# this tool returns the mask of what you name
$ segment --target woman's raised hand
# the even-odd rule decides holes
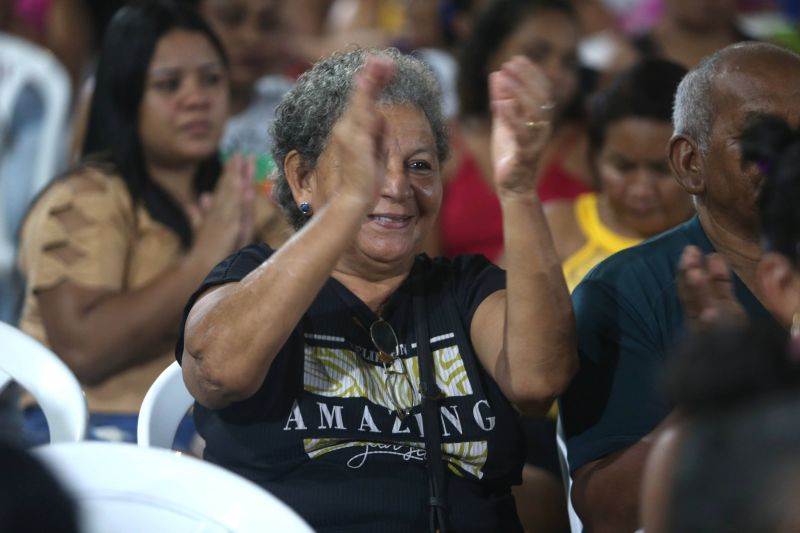
[[[234,154],[226,163],[213,193],[203,193],[198,200],[198,205],[188,209],[195,236],[193,250],[214,261],[218,261],[244,245],[251,243],[254,237],[254,208],[255,188],[253,184],[254,162],[253,158]]]
[[[390,83],[395,71],[395,66],[391,59],[377,55],[373,55],[366,58],[364,65],[353,80],[353,88],[349,104],[331,132],[329,147],[332,163],[329,175],[324,177],[332,194],[348,201],[355,201],[356,205],[368,210],[376,201],[384,179],[384,171],[382,151],[382,142],[385,129],[384,118],[377,110],[377,99],[380,91]]]
[[[537,162],[552,130],[553,104],[549,80],[537,66],[523,56],[516,56],[503,64],[500,70],[490,74],[489,86],[492,115],[492,133],[491,146],[495,184],[500,197],[507,193],[534,192],[536,187]]]

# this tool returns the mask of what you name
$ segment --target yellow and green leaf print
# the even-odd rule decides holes
[[[483,474],[482,470],[488,458],[488,446],[487,441],[471,441],[473,442],[449,443],[443,443],[442,446],[443,457],[446,462],[456,465],[464,471],[481,480]],[[457,475],[463,475],[459,471],[453,470]]]
[[[382,366],[365,362],[351,350],[336,348],[311,346],[307,344],[305,348],[305,365],[304,390],[323,396],[343,398],[361,397],[388,409],[394,408],[388,396],[387,387],[392,385],[405,405],[414,405],[418,401],[419,373],[418,357],[414,356],[397,361],[395,365],[404,364],[410,380],[400,379],[386,380],[386,373]],[[434,356],[437,384],[447,397],[465,396],[474,393],[457,346],[450,346],[434,351]]]

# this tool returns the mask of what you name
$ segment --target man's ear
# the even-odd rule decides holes
[[[296,203],[298,205],[303,202],[307,202],[311,203],[313,194],[312,179],[313,172],[307,166],[302,157],[296,150],[292,150],[286,156],[284,162],[284,169],[288,184],[291,190]]]
[[[689,194],[696,195],[702,195],[705,191],[704,167],[703,167],[704,161],[698,146],[696,142],[692,139],[683,134],[676,134],[670,139],[668,147],[668,155],[670,166],[678,182]]]
[[[764,255],[757,265],[757,279],[764,298],[764,306],[784,321],[791,320],[792,315],[800,310],[800,276],[786,257],[781,254],[772,252]]]

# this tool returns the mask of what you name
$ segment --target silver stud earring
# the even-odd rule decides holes
[[[312,209],[311,205],[307,202],[301,202],[299,206],[300,211],[306,216],[310,216],[312,213]]]

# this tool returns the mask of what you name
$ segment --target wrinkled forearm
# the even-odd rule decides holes
[[[574,335],[574,320],[570,299],[563,276],[561,267],[538,196],[533,192],[501,195],[507,276],[506,325],[504,340],[504,353],[507,363],[507,372],[513,399],[518,405],[537,404],[548,405],[554,397],[564,391],[578,366]]]
[[[246,399],[256,392],[263,382],[274,359],[330,275],[337,261],[356,233],[363,219],[363,211],[333,200],[317,213],[307,225],[263,263],[237,283],[227,284],[199,299],[190,312],[186,322],[184,358],[191,359],[185,362],[184,375],[188,387],[200,403],[213,408],[220,408],[234,401]]]

